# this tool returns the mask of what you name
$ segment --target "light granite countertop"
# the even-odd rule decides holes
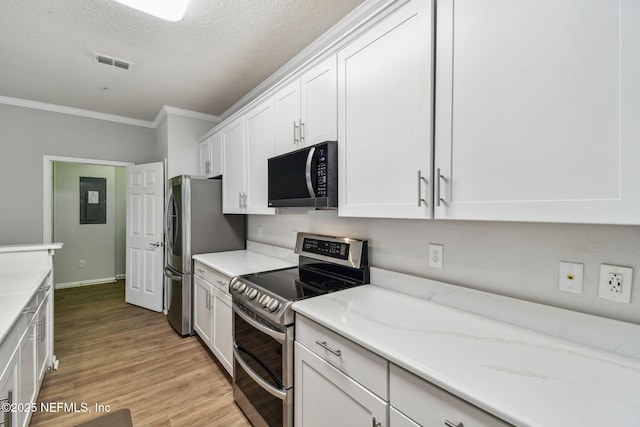
[[[295,311],[348,338],[399,366],[514,425],[543,427],[554,426],[600,426],[610,425],[633,426],[640,425],[640,360],[519,326],[373,285],[358,287],[297,302],[293,306]]]

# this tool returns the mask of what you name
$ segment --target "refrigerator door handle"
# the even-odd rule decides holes
[[[172,270],[167,266],[164,270],[164,275],[168,278],[172,280],[179,281],[183,280],[182,279],[181,275],[178,275],[174,274]]]

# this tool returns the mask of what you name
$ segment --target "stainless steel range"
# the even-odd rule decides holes
[[[295,251],[299,256],[299,267],[241,276],[233,279],[230,288],[233,302],[234,358],[234,370],[233,387],[234,399],[255,427],[293,426],[293,361],[294,315],[291,305],[298,300],[369,283],[368,241],[298,233]]]

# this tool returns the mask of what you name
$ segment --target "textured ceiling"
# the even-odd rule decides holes
[[[0,95],[118,115],[148,121],[153,120],[164,105],[215,115],[219,115],[283,65],[358,5],[363,0],[192,0],[182,21],[175,23],[167,22],[136,11],[110,0],[0,0]],[[127,71],[93,62],[93,52],[133,62],[132,70]]]

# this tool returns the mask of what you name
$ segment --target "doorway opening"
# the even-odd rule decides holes
[[[43,171],[44,183],[43,226],[43,242],[61,241],[64,245],[54,258],[56,277],[56,288],[74,287],[115,281],[120,278],[124,278],[126,265],[125,231],[126,189],[126,167],[133,163],[77,158],[44,156]],[[97,190],[90,195],[103,199],[106,215],[103,224],[80,224],[81,202],[80,180],[85,177],[104,178],[106,183],[106,197]]]

